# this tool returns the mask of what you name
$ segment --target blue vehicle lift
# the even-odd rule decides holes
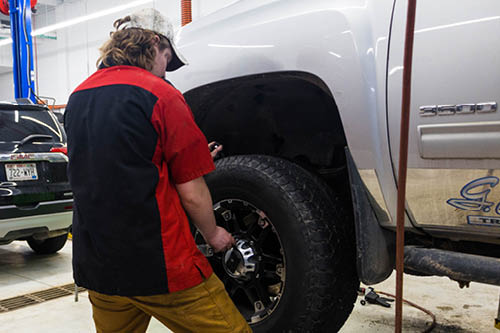
[[[12,41],[14,86],[15,92],[15,98],[30,99],[33,103],[37,103],[35,93],[34,71],[33,60],[33,46],[31,32],[31,0],[9,0],[9,5]]]

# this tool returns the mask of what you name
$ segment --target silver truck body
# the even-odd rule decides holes
[[[290,71],[310,74],[324,83],[331,93],[339,113],[348,146],[365,184],[382,209],[388,213],[386,219],[379,219],[380,225],[390,228],[395,227],[396,193],[396,174],[398,159],[404,33],[407,1],[389,0],[309,1],[289,0],[285,1],[241,1],[183,28],[177,37],[180,48],[190,62],[189,66],[169,75],[169,79],[183,92],[231,79],[250,75]],[[500,191],[497,187],[500,164],[500,115],[496,108],[500,97],[500,62],[497,55],[500,50],[500,3],[493,0],[455,2],[450,0],[436,2],[431,0],[418,3],[414,53],[407,202],[407,228],[457,240],[479,240],[494,243],[500,242]]]

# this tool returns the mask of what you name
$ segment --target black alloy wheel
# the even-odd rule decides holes
[[[244,200],[234,199],[225,199],[214,204],[214,211],[218,225],[222,226],[232,234],[236,241],[236,246],[225,252],[210,255],[209,260],[215,272],[222,280],[229,294],[242,314],[249,323],[254,324],[270,316],[278,304],[284,290],[285,278],[284,274],[286,267],[283,249],[276,230],[265,213]],[[195,240],[198,245],[206,244],[198,231],[195,236]]]
[[[217,169],[205,177],[212,196],[217,223],[228,230],[237,241],[236,246],[223,253],[211,253],[199,233],[195,233],[196,242],[208,258],[215,272],[224,283],[229,295],[255,332],[333,332],[339,330],[352,310],[359,284],[356,272],[354,229],[351,214],[347,213],[340,201],[335,199],[332,191],[319,179],[293,163],[274,157],[253,155],[222,158],[216,162]]]

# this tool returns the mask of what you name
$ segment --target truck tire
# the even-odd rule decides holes
[[[356,274],[354,244],[344,244],[353,240],[346,236],[346,223],[352,225],[352,221],[344,221],[341,207],[337,207],[321,180],[294,164],[278,158],[256,155],[252,156],[235,156],[221,159],[216,162],[217,170],[205,177],[212,196],[217,223],[231,232],[237,241],[237,245],[226,253],[210,255],[209,259],[215,272],[224,283],[227,291],[240,311],[251,325],[254,332],[331,332],[339,330],[351,312],[356,298],[359,282]],[[199,233],[195,233],[195,239],[198,245],[205,243]]]
[[[43,240],[37,240],[33,238],[29,238],[27,241],[32,250],[38,254],[51,254],[55,253],[61,249],[65,244],[68,238],[68,234],[64,234],[62,235]]]

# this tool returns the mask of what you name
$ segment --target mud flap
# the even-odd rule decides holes
[[[355,220],[357,269],[360,280],[364,283],[368,285],[379,283],[389,277],[395,265],[395,233],[391,232],[380,227],[378,220],[377,215],[385,213],[378,205],[372,197],[363,182],[348,148],[345,149],[350,182],[354,216]]]

